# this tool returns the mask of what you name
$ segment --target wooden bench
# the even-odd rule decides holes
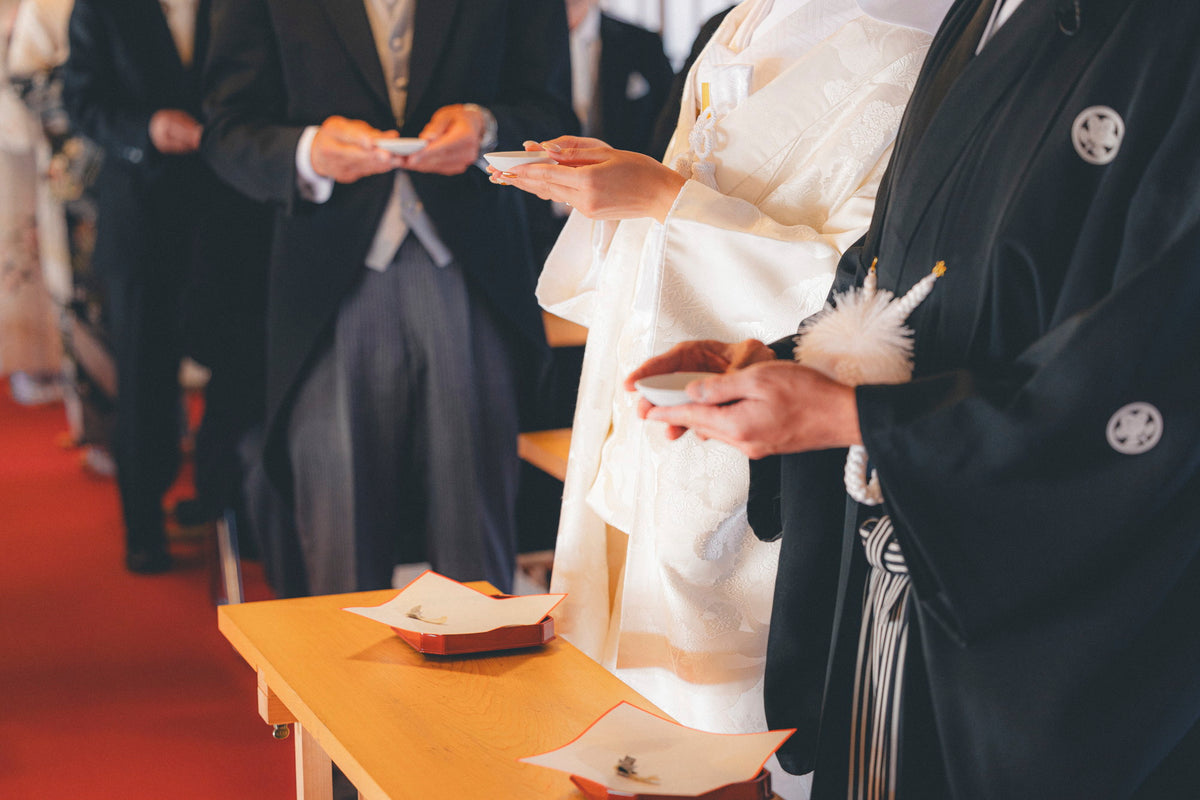
[[[586,343],[587,333],[587,328],[559,317],[543,310],[543,320],[548,344],[552,347],[563,347],[582,346]]]
[[[555,477],[560,481],[565,479],[567,462],[571,436],[571,428],[565,428],[521,433],[518,437],[518,455],[524,460]]]

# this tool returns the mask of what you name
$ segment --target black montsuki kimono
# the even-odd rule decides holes
[[[782,754],[789,770],[817,769],[813,799],[846,798],[849,711],[866,567],[854,530],[867,517],[890,513],[912,575],[909,647],[904,677],[899,798],[1200,798],[1200,247],[1200,4],[1193,0],[1026,0],[977,57],[972,55],[992,0],[959,0],[938,33],[909,108],[868,236],[843,260],[838,287],[857,283],[877,255],[880,287],[904,292],[942,259],[949,270],[909,320],[915,332],[915,379],[906,385],[859,387],[858,402],[864,442],[883,483],[884,508],[850,507],[845,538],[835,543],[827,527],[843,514],[839,452],[782,458],[782,551],[767,671],[767,709],[771,727],[800,726]],[[773,494],[769,483],[755,483],[752,502]]]

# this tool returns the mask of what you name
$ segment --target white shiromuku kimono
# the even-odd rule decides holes
[[[687,339],[772,340],[795,331],[797,322],[822,306],[841,252],[865,232],[899,121],[928,44],[929,34],[864,18],[850,0],[794,0],[786,16],[759,0],[748,0],[730,12],[693,68],[666,163],[690,176],[663,225],[649,219],[595,223],[574,212],[544,267],[537,294],[545,309],[590,328],[572,436],[551,590],[569,593],[557,616],[563,635],[684,724],[721,733],[763,730],[762,677],[779,545],[757,541],[746,521],[748,462],[731,447],[689,436],[670,443],[661,427],[636,419],[636,397],[623,390],[622,378],[649,357]],[[629,534],[622,584],[610,609],[608,560],[606,524]],[[745,28],[761,23],[765,5],[771,24],[747,37]],[[708,94],[713,113],[698,115],[701,95]]]

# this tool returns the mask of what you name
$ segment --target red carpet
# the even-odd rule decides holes
[[[15,405],[3,390],[0,395],[0,729],[0,798],[81,798],[87,800],[154,798],[190,799],[294,797],[292,740],[276,741],[256,713],[256,677],[218,632],[203,546],[196,541],[171,544],[178,567],[162,576],[133,576],[123,568],[122,529],[115,485],[83,473],[78,452],[59,449],[53,441],[66,427],[61,406],[27,408]],[[245,563],[246,599],[266,599],[270,596],[256,563]]]

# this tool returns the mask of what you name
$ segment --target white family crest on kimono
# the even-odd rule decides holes
[[[799,6],[739,51],[730,47],[740,29],[763,3],[748,0],[730,12],[689,75],[678,126],[665,162],[710,163],[712,183],[688,180],[663,224],[647,219],[597,223],[573,213],[542,272],[538,294],[544,308],[589,328],[565,485],[552,591],[569,593],[560,610],[559,632],[685,724],[719,733],[764,730],[761,685],[779,544],[760,544],[746,522],[748,462],[730,447],[689,436],[674,442],[636,417],[636,398],[623,391],[621,380],[645,359],[687,339],[775,339],[794,332],[798,321],[822,308],[841,253],[864,233],[900,118],[928,44],[929,35],[864,18],[848,0],[816,0]],[[610,607],[610,580],[622,567],[608,560],[608,526],[629,534],[623,578]],[[692,147],[704,76],[712,99],[699,153]]]

